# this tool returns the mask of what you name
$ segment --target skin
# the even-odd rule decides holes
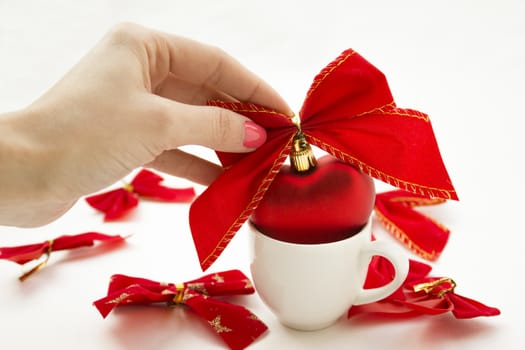
[[[252,123],[249,131],[245,128],[248,118],[227,110],[204,105],[210,99],[253,102],[292,115],[292,111],[281,97],[266,83],[220,49],[177,36],[126,23],[116,26],[51,89],[29,106],[20,110],[0,115],[0,224],[16,226],[36,226],[48,223],[65,213],[80,197],[100,190],[116,182],[138,167],[146,166],[205,185],[211,183],[223,170],[217,165],[179,150],[179,146],[195,144],[227,152],[249,152],[264,143],[266,136],[264,129]]]

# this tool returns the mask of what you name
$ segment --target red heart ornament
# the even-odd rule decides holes
[[[374,207],[375,195],[375,188],[372,178],[364,174],[354,167],[342,162],[331,156],[327,155],[320,158],[315,168],[305,173],[298,172],[288,165],[283,166],[250,218],[251,222],[263,233],[273,238],[288,242],[306,244],[314,244],[332,242],[347,238],[360,231],[367,222]]]

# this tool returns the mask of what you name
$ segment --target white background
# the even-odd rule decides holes
[[[352,47],[385,73],[398,106],[418,109],[430,115],[442,154],[461,201],[424,210],[453,230],[447,248],[434,267],[434,275],[451,276],[459,284],[455,292],[501,308],[502,316],[459,321],[449,315],[402,320],[344,319],[324,331],[305,333],[283,328],[255,295],[238,299],[269,325],[271,331],[249,348],[318,349],[352,348],[357,349],[522,349],[525,344],[523,337],[523,203],[523,151],[525,146],[522,130],[525,66],[525,5],[519,1],[368,1],[259,1],[106,1],[0,1],[0,111],[14,110],[30,103],[53,84],[92,47],[109,28],[119,21],[132,21],[222,47],[274,86],[297,111],[315,74],[346,48]],[[0,260],[0,345],[2,349],[221,349],[224,344],[198,320],[183,309],[139,308],[119,310],[103,321],[90,302],[104,296],[110,274],[121,273],[177,283],[201,275],[188,226],[188,205],[142,202],[130,220],[119,223],[103,224],[99,215],[81,201],[63,217],[48,226],[29,230],[0,227],[0,244],[4,246],[41,241],[61,235],[96,230],[108,233],[134,234],[122,249],[52,254],[49,266],[22,284],[17,281],[20,266]],[[249,274],[249,260],[245,230],[241,231],[210,271],[238,268]],[[381,239],[391,239],[377,226],[375,230]],[[180,179],[167,178],[170,184],[188,184]],[[213,153],[195,148],[207,158]]]

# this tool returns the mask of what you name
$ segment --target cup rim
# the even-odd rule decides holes
[[[297,243],[284,241],[276,239],[265,234],[258,230],[252,222],[248,220],[248,224],[250,228],[251,233],[271,242],[275,244],[280,244],[284,246],[306,247],[310,246],[313,247],[326,246],[340,244],[343,242],[351,240],[356,237],[356,239],[366,232],[371,232],[372,220],[372,216],[371,214],[367,222],[360,231],[346,238],[339,240],[330,242],[316,243]]]

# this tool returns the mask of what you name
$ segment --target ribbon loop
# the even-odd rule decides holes
[[[438,204],[446,202],[440,198],[428,198],[420,194],[415,194],[402,190],[395,190],[376,194],[375,211],[377,220],[382,224],[389,233],[414,253],[423,258],[432,261],[437,260],[447,243],[450,233],[449,229],[444,226],[433,219],[415,210],[414,206],[425,206]]]

